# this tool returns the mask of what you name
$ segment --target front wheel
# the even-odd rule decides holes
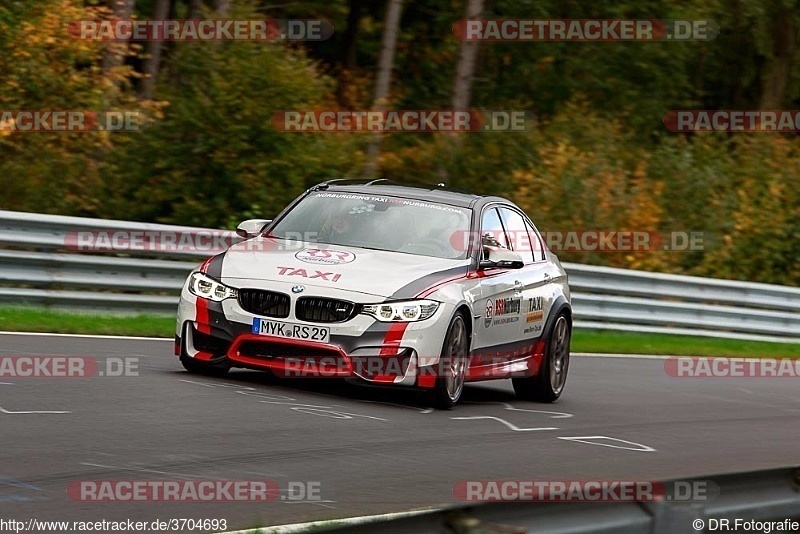
[[[551,332],[550,337],[546,344],[545,354],[538,374],[532,377],[518,378],[511,379],[517,396],[523,399],[549,403],[556,401],[561,396],[566,381],[569,364],[571,330],[567,316],[563,313],[558,316]]]
[[[448,409],[457,404],[462,395],[469,362],[469,343],[467,330],[463,315],[458,314],[453,319],[448,329],[439,363],[436,384],[432,393],[434,406],[441,409]]]
[[[181,365],[190,373],[208,376],[221,377],[227,374],[229,366],[222,364],[211,364],[195,360],[181,353],[180,357]]]

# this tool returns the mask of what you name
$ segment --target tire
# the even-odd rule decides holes
[[[440,371],[437,375],[435,387],[431,393],[433,406],[440,409],[450,409],[458,403],[462,395],[469,363],[469,339],[467,326],[463,315],[459,313],[452,319],[446,335],[438,367]]]
[[[565,313],[560,313],[555,322],[546,343],[545,354],[538,374],[534,376],[521,378],[512,378],[513,387],[518,397],[522,399],[548,403],[554,402],[561,396],[566,382],[569,363],[569,356],[571,332],[571,327]]]
[[[186,371],[193,374],[197,374],[206,376],[221,377],[226,375],[230,368],[229,366],[222,364],[211,364],[198,361],[188,357],[182,353],[180,357],[181,362]]]

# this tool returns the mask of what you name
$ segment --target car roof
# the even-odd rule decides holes
[[[329,191],[402,197],[407,199],[441,203],[466,208],[473,208],[477,205],[492,201],[510,203],[507,199],[496,197],[473,194],[447,187],[442,184],[435,185],[417,184],[409,184],[382,179],[374,180],[351,180],[343,179],[323,182],[312,187],[309,191]]]

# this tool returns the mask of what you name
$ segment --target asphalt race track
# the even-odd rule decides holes
[[[360,387],[330,380],[281,381],[259,372],[235,370],[223,379],[187,375],[172,354],[172,341],[1,334],[0,356],[85,356],[101,359],[135,358],[139,376],[75,378],[0,378],[0,517],[62,521],[134,520],[147,521],[186,518],[225,518],[230,529],[390,512],[457,504],[452,490],[457,481],[496,479],[579,480],[607,479],[654,480],[800,465],[800,390],[796,379],[672,378],[665,373],[663,358],[573,357],[564,398],[553,406],[517,401],[508,380],[466,386],[465,403],[450,411],[433,411],[413,392]],[[152,502],[84,502],[70,499],[66,491],[70,483],[87,480],[133,480],[273,480],[284,490],[293,482],[320,482],[322,500],[294,502],[283,495],[271,502],[182,503]]]

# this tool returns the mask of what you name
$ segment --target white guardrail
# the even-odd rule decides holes
[[[800,472],[796,467],[764,471],[740,473],[664,482],[665,498],[641,502],[552,502],[520,501],[476,503],[427,511],[409,512],[392,519],[366,517],[358,522],[350,520],[338,525],[336,520],[312,523],[295,531],[303,533],[317,532],[359,534],[405,533],[438,534],[444,532],[473,533],[608,534],[665,534],[724,531],[777,532],[797,529],[800,506]],[[697,488],[697,497],[681,496],[677,488]]]
[[[41,305],[56,308],[171,314],[176,310],[178,292],[185,277],[201,260],[221,250],[219,246],[238,240],[232,231],[4,211],[0,210],[0,303]],[[564,263],[569,274],[576,328],[678,334],[782,342],[800,342],[800,288]],[[179,245],[183,241],[210,245],[208,250],[163,251],[86,253],[77,250],[83,232],[104,232],[106,237],[113,237],[114,232],[137,232],[141,235],[171,235]]]

